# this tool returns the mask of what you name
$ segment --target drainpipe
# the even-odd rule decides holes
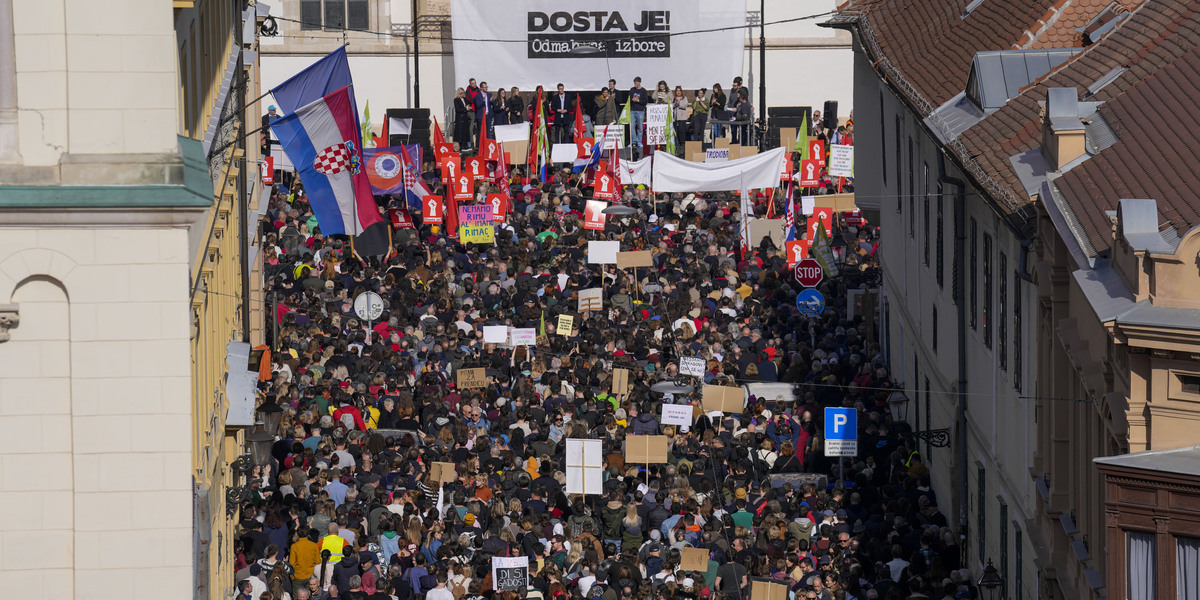
[[[965,185],[962,180],[948,176],[946,172],[946,158],[944,149],[938,156],[938,167],[939,183],[955,186],[954,218],[955,222],[955,255],[954,274],[955,280],[958,353],[958,378],[957,383],[955,448],[957,456],[957,471],[959,502],[959,525],[960,539],[967,523],[968,474],[967,469],[968,452],[967,447],[967,425],[966,421],[967,395],[966,332],[967,327],[966,310],[966,291],[963,279],[966,256],[966,202]]]

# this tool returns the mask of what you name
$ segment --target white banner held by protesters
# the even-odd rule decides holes
[[[652,157],[649,156],[637,161],[620,161],[619,166],[621,170],[622,183],[627,186],[632,185],[644,185],[648,187],[652,185]]]
[[[454,70],[464,78],[471,77],[497,85],[534,89],[538,85],[552,86],[560,82],[569,90],[593,90],[612,77],[627,89],[634,76],[661,78],[690,90],[711,85],[712,81],[727,81],[742,73],[745,39],[746,5],[715,0],[505,0],[451,0]],[[682,35],[703,30],[704,35]]]
[[[664,152],[655,153],[653,163],[653,188],[656,193],[667,192],[700,192],[733,191],[744,189],[763,189],[777,187],[779,183],[779,174],[783,167],[786,152],[784,148],[776,148],[763,153],[727,162],[709,163],[693,162],[678,158]]]

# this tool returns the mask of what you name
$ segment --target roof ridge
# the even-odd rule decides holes
[[[1058,0],[1056,3],[1047,8],[1046,12],[1034,23],[1041,23],[1036,32],[1032,31],[1032,27],[1024,32],[1024,35],[1014,44],[1012,49],[1026,49],[1040,38],[1041,35],[1054,25],[1066,9],[1075,0]]]

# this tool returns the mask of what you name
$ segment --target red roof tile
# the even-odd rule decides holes
[[[865,37],[871,37],[878,46],[879,53],[892,65],[922,98],[913,100],[916,104],[936,108],[964,89],[974,55],[981,51],[1008,49],[1029,31],[1055,0],[986,0],[965,18],[960,18],[970,0],[852,0],[843,12],[860,12],[863,16],[859,23],[859,31]]]

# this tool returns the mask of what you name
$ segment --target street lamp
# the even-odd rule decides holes
[[[268,434],[273,437],[278,434],[279,427],[282,414],[282,409],[273,399],[265,402],[256,410],[261,416],[264,431]]]
[[[907,407],[909,400],[903,392],[898,390],[892,392],[888,397],[887,402],[889,409],[894,421],[899,422],[906,421],[907,413]]]
[[[988,592],[988,599],[995,600],[997,590],[1003,587],[1005,582],[998,571],[994,566],[990,557],[977,584],[981,588]]]

